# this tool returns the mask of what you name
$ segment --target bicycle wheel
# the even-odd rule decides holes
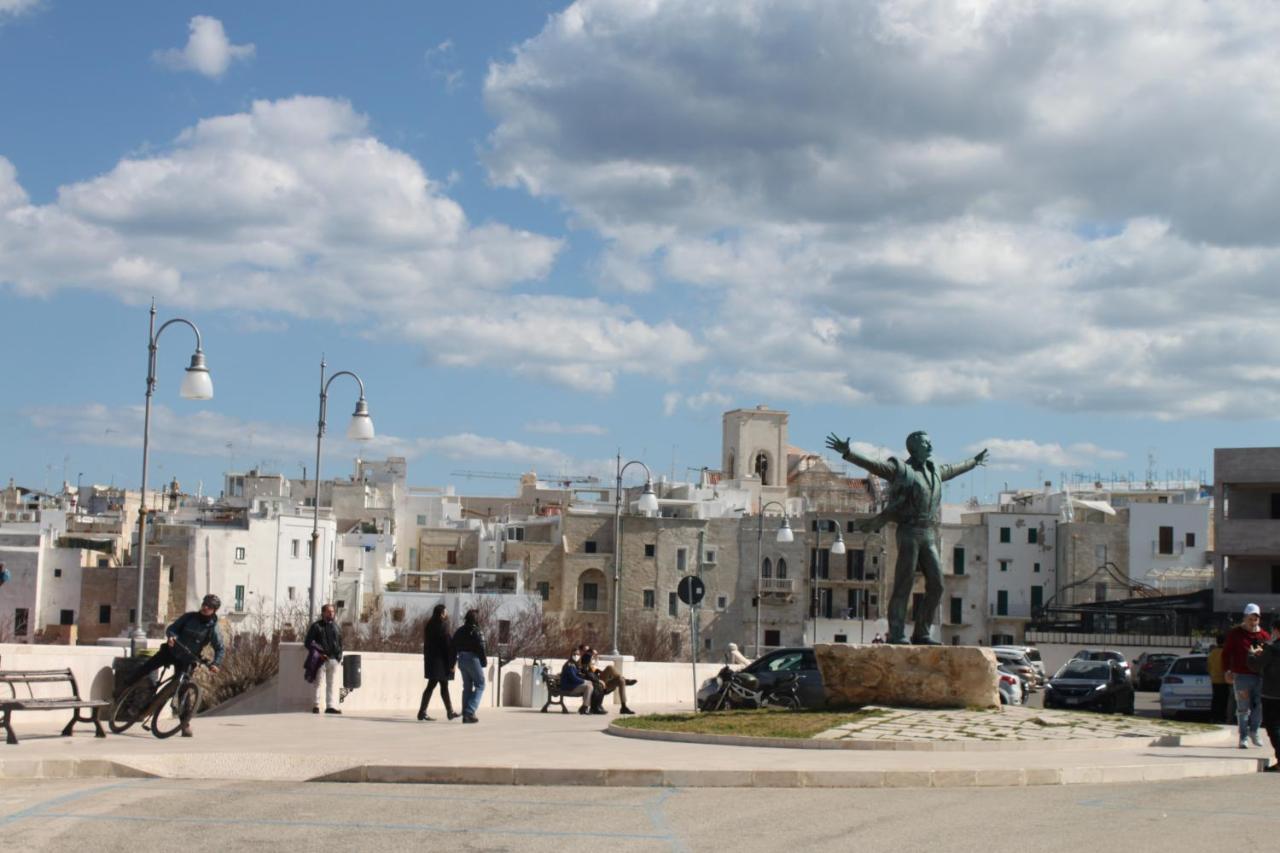
[[[158,705],[151,719],[152,732],[158,738],[167,738],[177,733],[194,715],[199,703],[199,687],[191,681],[181,685],[177,690],[176,697],[170,697]]]
[[[154,694],[152,685],[149,680],[144,679],[128,688],[113,704],[108,721],[108,725],[111,731],[116,734],[122,733],[144,718]]]

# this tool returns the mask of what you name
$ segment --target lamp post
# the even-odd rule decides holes
[[[148,483],[149,435],[152,399],[155,390],[158,342],[161,335],[171,324],[180,323],[190,327],[196,338],[196,346],[180,387],[180,394],[183,398],[197,400],[211,399],[213,395],[212,381],[205,362],[200,331],[192,322],[183,318],[172,318],[156,328],[156,309],[154,299],[150,308],[147,382],[144,415],[141,501],[139,511],[139,543],[137,552],[138,584],[134,629],[131,635],[131,654],[137,654],[138,640],[145,640],[146,632],[143,626],[144,589],[146,558],[146,520],[147,516],[146,493]]]
[[[818,585],[821,550],[821,536],[823,524],[830,523],[836,528],[836,538],[830,549],[830,553],[838,556],[847,553],[840,525],[833,519],[827,519],[817,518],[815,522],[815,542],[814,557],[811,569],[811,577],[812,645],[816,646],[819,597],[818,592]]]
[[[637,503],[638,510],[645,513],[658,512],[658,501],[653,489],[651,473],[645,464],[637,460],[628,461],[624,466],[620,453],[617,457],[617,470],[615,491],[613,605],[612,656],[619,656],[620,586],[621,530],[622,480],[624,472],[632,465],[639,464],[645,471],[645,483],[643,492]]]
[[[775,506],[783,511],[783,519],[776,536],[776,541],[780,543],[790,543],[795,539],[786,516],[786,507],[777,501],[770,501],[761,506],[758,525],[756,573],[756,608],[755,657],[759,657],[761,653],[762,632],[761,623],[762,599],[762,579],[761,575],[762,561],[762,544],[764,513],[770,506]]]
[[[374,437],[374,430],[366,401],[364,384],[358,375],[350,371],[339,371],[326,378],[326,363],[322,357],[320,368],[320,385],[315,474],[313,497],[313,528],[311,536],[311,583],[309,597],[309,620],[314,621],[317,617],[317,598],[319,590],[319,536],[318,527],[321,448],[326,425],[328,386],[340,376],[351,376],[359,386],[360,394],[346,433],[348,440],[367,441]]]

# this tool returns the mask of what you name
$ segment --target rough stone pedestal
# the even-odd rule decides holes
[[[996,658],[990,649],[973,646],[922,646],[818,644],[815,651],[829,706],[869,704],[934,708],[1000,707]]]

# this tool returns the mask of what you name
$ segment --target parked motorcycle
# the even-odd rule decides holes
[[[749,673],[736,671],[725,665],[717,675],[720,686],[718,690],[704,701],[701,710],[712,711],[727,709],[755,709],[769,707],[799,710],[801,706],[798,694],[799,674],[793,673],[783,676],[771,686],[762,688],[757,677]]]

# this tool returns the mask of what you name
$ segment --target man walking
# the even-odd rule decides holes
[[[306,635],[304,645],[308,652],[308,659],[305,669],[307,680],[315,682],[315,701],[311,713],[319,714],[322,695],[325,700],[325,714],[342,714],[339,708],[340,664],[343,655],[342,632],[335,620],[335,607],[331,604],[323,604],[320,618],[311,624]]]
[[[1271,636],[1260,628],[1261,616],[1259,605],[1250,602],[1245,608],[1242,623],[1228,631],[1223,655],[1227,681],[1231,683],[1236,700],[1239,741],[1239,748],[1245,749],[1252,745],[1256,747],[1262,746],[1258,733],[1261,722],[1261,705],[1260,678],[1249,665],[1250,655],[1269,642]]]
[[[1265,772],[1280,772],[1280,641],[1280,617],[1274,617],[1270,623],[1272,642],[1264,647],[1254,647],[1250,659],[1250,665],[1259,675],[1261,682],[1260,688],[1262,712],[1262,725],[1268,734],[1277,762],[1266,767]]]

